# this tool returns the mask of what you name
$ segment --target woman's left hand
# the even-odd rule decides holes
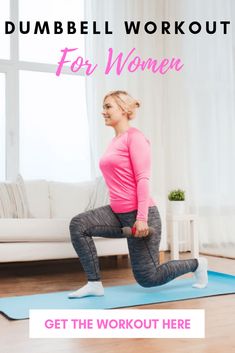
[[[149,228],[147,222],[139,220],[136,220],[136,221],[133,226],[134,227],[136,228],[136,233],[135,231],[134,237],[144,237],[148,236],[149,232]]]

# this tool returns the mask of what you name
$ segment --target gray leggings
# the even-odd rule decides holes
[[[126,238],[121,231],[121,227],[127,226],[132,227],[136,220],[137,210],[125,213],[114,213],[109,204],[98,208],[81,213],[74,217],[70,223],[70,229],[72,244],[80,259],[83,268],[89,281],[101,281],[98,257],[95,245],[92,237],[121,238]],[[135,279],[141,286],[146,287],[158,286],[168,282],[179,276],[189,272],[194,272],[198,266],[198,259],[178,260],[173,260],[159,265],[159,248],[161,237],[161,221],[157,206],[150,206],[148,212],[148,225],[156,230],[150,236],[137,238],[133,237],[128,237],[127,239],[132,269]]]

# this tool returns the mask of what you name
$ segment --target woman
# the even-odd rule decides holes
[[[125,91],[114,91],[104,96],[103,109],[103,115],[106,126],[110,126],[115,130],[115,135],[101,159],[99,165],[109,190],[110,204],[77,215],[71,220],[70,227],[71,239],[88,279],[88,284],[68,295],[71,298],[82,297],[91,295],[98,296],[104,295],[104,290],[101,280],[98,258],[95,245],[92,237],[99,236],[110,238],[127,238],[132,270],[136,281],[143,287],[159,286],[177,277],[189,272],[194,272],[196,279],[194,287],[203,288],[207,285],[207,260],[203,258],[183,260],[175,260],[159,265],[159,248],[161,236],[161,222],[159,213],[154,201],[149,194],[149,184],[151,161],[151,153],[149,141],[139,129],[130,126],[129,121],[135,116],[135,112],[140,104]],[[135,235],[128,237],[122,233],[122,227],[136,227]],[[149,235],[149,227],[153,228],[153,233]]]

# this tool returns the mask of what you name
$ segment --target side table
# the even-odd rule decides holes
[[[199,250],[198,227],[198,216],[195,214],[169,214],[171,213],[167,214],[167,222],[169,223],[170,227],[170,241],[171,259],[178,260],[179,258],[179,223],[182,222],[189,222],[190,224],[189,231],[190,229],[190,238],[189,236],[190,242],[191,254],[193,258],[198,258],[199,256]]]

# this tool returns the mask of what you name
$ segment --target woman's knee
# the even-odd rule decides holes
[[[149,274],[151,275],[143,276],[145,277],[138,275],[140,276],[136,276],[135,274],[135,278],[138,284],[143,287],[147,288],[150,287],[159,286],[165,283],[164,279],[157,276],[153,274],[154,275]]]
[[[73,217],[70,222],[69,227],[71,237],[71,239],[76,232],[77,235],[77,233],[80,229],[81,221],[81,217],[82,216],[78,215],[74,217]]]
[[[153,277],[146,274],[143,276],[142,274],[134,273],[134,276],[137,283],[141,286],[147,288],[147,287],[151,287],[153,286],[152,284],[153,282],[151,277]]]
[[[152,286],[152,281],[150,281],[146,279],[140,278],[136,278],[137,283],[141,286],[145,288],[152,287],[153,285]]]

